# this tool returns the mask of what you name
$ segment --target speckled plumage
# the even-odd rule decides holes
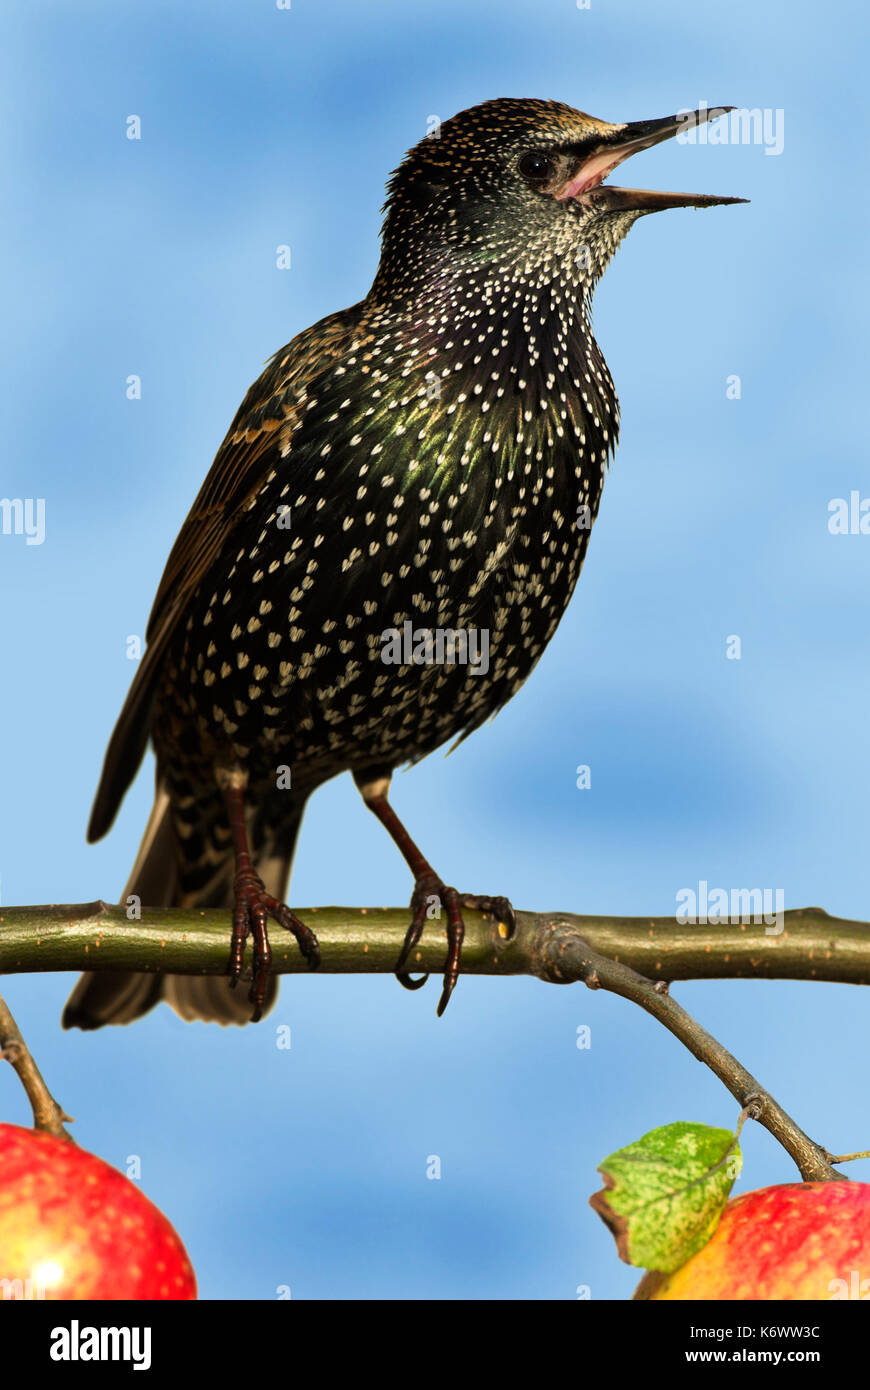
[[[277,898],[282,896],[304,800],[326,779],[350,769],[363,787],[479,726],[517,692],[553,635],[578,578],[618,429],[617,395],[590,325],[591,290],[626,231],[650,207],[625,207],[595,172],[603,150],[618,150],[647,127],[609,126],[558,102],[501,100],[463,111],[412,150],[390,181],[380,265],[370,293],[359,304],[319,321],[276,354],[243,402],[170,556],[150,620],[147,652],[109,750],[91,827],[92,838],[105,831],[152,735],[164,804],[132,878],[155,900],[204,905],[232,903],[233,855],[224,794],[226,777],[242,779],[252,859]],[[463,665],[384,665],[383,633],[407,622],[429,629],[478,629],[489,633],[489,665],[485,674]],[[213,1016],[214,982],[177,982],[168,996],[186,1016]],[[67,1021],[86,1026],[122,1020],[103,1009],[68,1008]],[[140,998],[118,1012],[134,1017],[160,994],[140,981]],[[529,151],[546,159],[550,179],[526,177]],[[178,996],[199,986],[210,996],[186,1004]],[[572,191],[587,166],[595,176],[588,189]],[[280,768],[291,769],[292,788],[278,785]]]

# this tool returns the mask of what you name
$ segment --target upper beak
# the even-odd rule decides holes
[[[730,111],[733,107],[706,107],[699,110],[653,120],[629,123],[609,128],[599,145],[584,157],[583,161],[571,178],[554,196],[561,202],[575,197],[585,204],[611,210],[631,210],[643,213],[683,206],[699,207],[749,201],[741,198],[622,188],[602,184],[602,180],[623,161],[638,152]]]

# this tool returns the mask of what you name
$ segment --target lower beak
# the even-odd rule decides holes
[[[588,154],[570,179],[554,196],[562,202],[574,197],[586,205],[614,211],[623,210],[645,213],[677,207],[703,207],[721,204],[742,203],[749,200],[732,197],[622,188],[603,184],[603,179],[624,160],[641,151],[734,109],[730,107],[707,108],[654,120],[629,123],[611,127],[599,146]]]
[[[596,207],[616,211],[622,210],[646,213],[672,208],[687,207],[697,208],[723,204],[747,203],[748,199],[729,196],[696,194],[624,188],[606,185],[594,189],[582,200]]]

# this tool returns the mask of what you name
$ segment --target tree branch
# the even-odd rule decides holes
[[[517,911],[517,932],[507,941],[480,912],[464,910],[463,974],[528,975],[549,979],[541,954],[556,928],[571,928],[590,948],[651,978],[668,980],[730,978],[823,980],[870,985],[870,924],[831,917],[820,907],[784,912],[784,931],[769,936],[763,924],[728,923],[693,926],[679,924],[672,918],[636,918]],[[89,969],[119,969],[225,974],[229,951],[230,913],[222,910],[142,909],[140,920],[128,920],[125,908],[98,901],[84,904],[0,908],[0,974]],[[316,930],[322,946],[321,973],[392,973],[409,920],[408,908],[293,907]],[[429,921],[413,958],[417,968],[437,972],[444,966],[444,922]],[[291,936],[272,925],[273,969],[278,973],[308,972]]]
[[[670,918],[627,918],[517,912],[514,934],[476,912],[467,911],[462,967],[465,974],[530,975],[554,983],[584,982],[634,1001],[655,1017],[719,1077],[743,1107],[751,1102],[754,1115],[791,1155],[805,1180],[842,1180],[825,1148],[809,1139],[758,1081],[666,992],[669,982],[693,978],[782,978],[870,984],[870,925],[831,917],[822,908],[807,908],[784,913],[782,932],[772,933],[763,924],[723,921],[702,926],[683,925]],[[229,949],[229,913],[220,910],[142,909],[139,919],[129,920],[126,908],[97,902],[79,905],[4,908],[0,914],[0,973],[107,969],[198,974],[225,974]],[[407,908],[296,908],[320,938],[323,973],[392,972],[409,922]],[[410,964],[420,971],[441,971],[445,956],[443,923],[429,921]],[[273,971],[291,974],[308,969],[290,936],[272,928]]]

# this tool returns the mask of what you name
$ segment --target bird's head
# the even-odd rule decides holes
[[[589,292],[632,223],[647,213],[673,207],[702,207],[745,200],[736,198],[630,189],[604,183],[605,178],[628,157],[732,108],[714,108],[654,120],[617,124],[605,123],[560,102],[525,99],[497,99],[464,110],[438,126],[408,153],[389,181],[378,284],[412,295],[439,265],[446,272],[490,266],[500,274],[533,269],[535,280],[567,279]]]

